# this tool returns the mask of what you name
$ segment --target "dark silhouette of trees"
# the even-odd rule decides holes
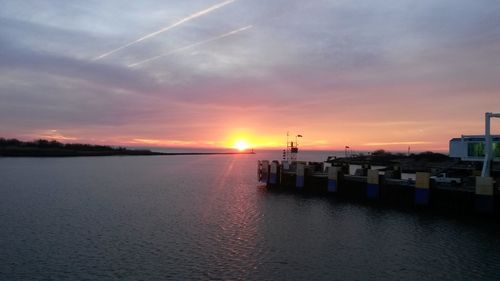
[[[444,154],[428,151],[416,154],[411,153],[409,157],[417,161],[418,161],[439,162],[448,160],[449,158],[450,157]]]
[[[64,144],[55,140],[47,140],[41,139],[25,142],[15,139],[0,138],[0,156],[96,156],[119,155],[152,155],[159,154],[149,151],[151,150],[132,150],[121,147],[114,147],[102,145],[97,145],[73,143]]]

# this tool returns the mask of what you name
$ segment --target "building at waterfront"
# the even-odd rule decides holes
[[[463,135],[459,138],[454,138],[450,140],[449,147],[449,153],[451,157],[459,158],[464,161],[484,161],[485,153],[485,135]],[[492,135],[492,141],[493,161],[500,162],[500,135]]]

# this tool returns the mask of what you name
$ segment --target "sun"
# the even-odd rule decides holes
[[[235,148],[240,151],[243,151],[249,148],[250,146],[248,142],[244,140],[237,140],[234,145],[234,149]]]

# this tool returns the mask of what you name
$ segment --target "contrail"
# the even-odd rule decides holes
[[[122,46],[110,51],[96,57],[92,60],[97,60],[101,59],[121,50],[138,43],[142,41],[155,36],[159,34],[167,31],[173,28],[191,20],[211,12],[233,2],[237,0],[227,0],[227,1],[214,5],[208,8],[201,11],[196,12],[174,23],[159,30],[146,35],[134,41],[128,43]]]
[[[128,65],[128,67],[134,67],[166,56],[183,51],[187,49],[191,48],[221,39],[238,33],[249,29],[253,27],[252,25],[248,25],[248,26],[231,31],[211,38],[198,42],[182,47],[173,50],[163,54],[146,59],[132,64]]]

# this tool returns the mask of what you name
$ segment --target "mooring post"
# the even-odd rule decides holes
[[[378,199],[379,197],[380,190],[379,179],[379,170],[369,169],[367,172],[367,197],[370,199]]]
[[[260,183],[262,175],[261,171],[262,165],[260,160],[257,160],[257,179]]]
[[[283,160],[281,166],[283,171],[284,170],[288,170],[290,169],[290,165],[289,161],[285,160]]]
[[[494,212],[494,206],[493,177],[480,177],[476,177],[475,198],[475,208],[477,212],[482,213],[486,213],[490,214]]]
[[[393,178],[396,179],[401,179],[401,167],[396,165],[396,166],[393,167]]]
[[[296,188],[299,190],[303,188],[304,187],[305,177],[305,165],[301,163],[297,163],[296,168]]]
[[[270,176],[269,183],[272,184],[277,184],[278,182],[279,176],[278,178],[279,163],[276,161],[272,161],[270,167]]]
[[[337,192],[338,188],[338,174],[340,169],[337,167],[331,166],[329,167],[328,168],[328,192],[334,193]]]
[[[424,172],[417,172],[416,174],[415,189],[415,204],[418,205],[427,205],[429,204],[430,182],[430,173]]]
[[[261,162],[261,174],[262,174],[261,178],[261,182],[264,183],[268,183],[269,177],[269,161],[265,160],[264,160],[262,161]]]

